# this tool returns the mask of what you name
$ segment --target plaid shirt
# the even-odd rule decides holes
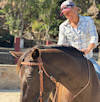
[[[85,49],[89,47],[87,46],[91,43],[95,43],[97,47],[98,41],[98,36],[95,25],[94,26],[94,22],[92,18],[88,16],[80,16],[79,14],[79,18],[80,18],[78,23],[78,27],[77,28],[73,28],[69,23],[69,20],[67,20],[60,25],[59,28],[59,35],[58,44],[61,45],[70,45],[80,50],[83,49]],[[93,55],[93,51],[90,52],[90,53],[85,56],[88,58],[88,59],[92,57]]]

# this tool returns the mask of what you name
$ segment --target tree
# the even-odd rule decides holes
[[[8,0],[8,2],[2,11],[5,15],[6,20],[6,24],[8,27],[10,31],[10,33],[16,35],[21,36],[24,34],[22,33],[33,32],[35,36],[36,35],[38,35],[34,33],[37,32],[41,40],[41,35],[42,35],[48,38],[48,36],[57,36],[59,28],[60,23],[65,19],[64,17],[60,17],[60,6],[63,1],[66,1],[64,0]],[[87,10],[90,6],[91,5],[93,0],[74,0],[74,1],[78,7],[80,7],[82,10],[81,14],[87,14]],[[96,4],[99,9],[100,9],[100,7],[99,0],[96,0]]]
[[[36,0],[32,1],[34,0],[26,0],[28,1],[24,0],[8,0],[8,2],[2,11],[2,13],[6,14],[5,15],[6,22],[6,26],[7,24],[10,31],[10,33],[18,36],[22,36],[22,35],[24,31],[27,27],[28,26],[30,26],[33,18],[36,18],[38,15],[38,11],[36,12],[38,1]]]

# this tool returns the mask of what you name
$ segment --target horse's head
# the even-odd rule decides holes
[[[40,60],[39,59],[41,55],[41,54],[39,49],[34,47],[34,48],[27,50],[29,51],[23,52],[16,52],[12,51],[10,52],[14,57],[18,58],[17,66],[17,70],[19,73],[21,81],[21,92],[22,90],[21,94],[22,92],[21,98],[21,102],[31,102],[35,101],[36,102],[38,100],[40,93],[40,82],[39,67],[39,63],[42,63],[38,61]],[[43,79],[45,80],[44,84],[46,85],[48,82],[48,85],[43,87],[47,87],[45,88],[44,89],[44,94],[43,98],[45,99],[45,97],[48,97],[48,91],[49,93],[52,89],[54,85],[54,83],[52,86],[52,84],[48,78],[46,77]]]
[[[15,57],[17,60],[17,68],[16,68],[19,73],[22,68],[23,70],[22,65],[21,63],[25,61],[26,62],[32,62],[36,61],[39,56],[39,50],[36,48],[33,49],[33,48],[25,52],[22,52],[10,51],[11,55]],[[29,67],[29,66],[28,65],[28,67]]]

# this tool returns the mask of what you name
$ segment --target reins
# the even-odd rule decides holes
[[[37,66],[39,67],[40,81],[40,94],[39,98],[40,102],[43,102],[43,71],[47,77],[54,83],[55,83],[56,87],[56,91],[54,96],[52,102],[56,102],[55,101],[56,98],[59,85],[55,78],[54,77],[49,75],[45,69],[43,65],[43,62],[41,57],[39,55],[38,62],[25,62],[25,61],[20,63],[23,65],[32,66],[38,65]],[[73,94],[72,101],[86,89],[87,89],[88,85],[89,87],[90,81],[90,66],[88,60],[87,61],[89,73],[88,75],[89,77],[87,84],[78,92],[74,95]]]
[[[90,67],[88,59],[87,61],[88,69],[89,73],[88,76],[89,78],[87,84],[78,92],[73,96],[72,100],[73,100],[79,95],[89,86],[91,78],[90,80]]]

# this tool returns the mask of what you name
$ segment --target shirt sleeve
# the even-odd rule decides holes
[[[94,43],[97,47],[98,43],[98,34],[96,28],[96,27],[92,18],[90,18],[89,21],[88,26],[89,28],[88,29],[90,36],[90,43]]]
[[[56,44],[61,45],[66,43],[66,39],[64,33],[64,28],[61,24],[59,27],[59,32],[58,39],[58,43]]]

